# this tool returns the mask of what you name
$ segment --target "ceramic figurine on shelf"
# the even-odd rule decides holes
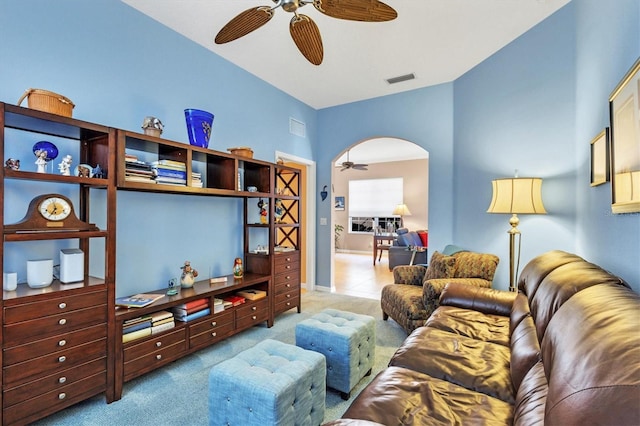
[[[5,165],[7,169],[14,170],[16,171],[20,169],[20,160],[18,159],[10,158],[6,160]]]
[[[260,223],[263,224],[268,224],[268,201],[263,201],[265,200],[260,199],[257,205],[259,207],[260,211]]]
[[[181,267],[182,271],[180,282],[182,288],[188,288],[192,287],[198,274],[197,270],[193,269],[190,264],[190,261],[185,261],[183,266]]]
[[[47,154],[46,150],[38,150],[35,152],[36,158],[35,164],[37,165],[37,173],[46,173],[47,155]]]
[[[274,216],[276,223],[280,223],[282,222],[282,218],[284,214],[284,208],[281,199],[276,199],[274,205]]]
[[[233,272],[234,278],[242,278],[243,276],[243,263],[242,258],[237,257],[236,259],[235,257],[233,268]]]
[[[161,121],[157,118],[152,116],[148,116],[144,118],[143,123],[141,127],[145,134],[153,136],[158,137],[162,134],[163,130],[163,125]]]
[[[70,155],[66,155],[58,166],[58,168],[61,174],[65,176],[71,176],[70,169],[72,162],[72,156]]]

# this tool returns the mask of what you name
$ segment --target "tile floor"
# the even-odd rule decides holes
[[[388,268],[388,252],[383,252],[381,261],[373,265],[372,254],[340,253],[335,253],[335,293],[361,297],[379,300],[382,287],[387,284],[393,283],[393,274]]]

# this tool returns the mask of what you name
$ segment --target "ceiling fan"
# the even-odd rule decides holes
[[[342,168],[341,167],[340,171],[348,170],[346,169],[361,170],[366,171],[368,166],[368,164],[361,164],[355,163],[349,160],[349,153],[350,151],[348,149],[347,154],[347,161],[342,162],[341,164]]]
[[[272,0],[276,6],[259,6],[245,10],[229,21],[218,33],[215,38],[215,44],[221,44],[228,43],[244,36],[266,24],[273,17],[275,9],[280,7],[287,12],[294,14],[290,22],[290,34],[297,47],[306,59],[314,65],[321,65],[323,58],[323,48],[321,36],[318,27],[310,17],[298,13],[298,9],[311,3],[321,13],[334,18],[365,22],[381,22],[393,20],[397,17],[397,12],[386,4],[378,0]]]

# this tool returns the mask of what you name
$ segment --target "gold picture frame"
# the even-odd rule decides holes
[[[609,146],[609,128],[607,127],[594,138],[591,142],[591,175],[590,182],[591,186],[597,186],[607,182],[610,180],[610,169]]]
[[[611,94],[609,101],[610,111],[610,146],[611,164],[610,168],[612,193],[612,210],[613,214],[640,212],[640,57],[634,64]]]

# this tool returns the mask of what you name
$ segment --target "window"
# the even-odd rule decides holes
[[[381,179],[349,180],[349,201],[348,205],[349,215],[349,233],[372,233],[378,228],[384,231],[397,229],[400,224],[400,217],[394,217],[391,213],[397,205],[403,202],[403,178],[385,178]]]

